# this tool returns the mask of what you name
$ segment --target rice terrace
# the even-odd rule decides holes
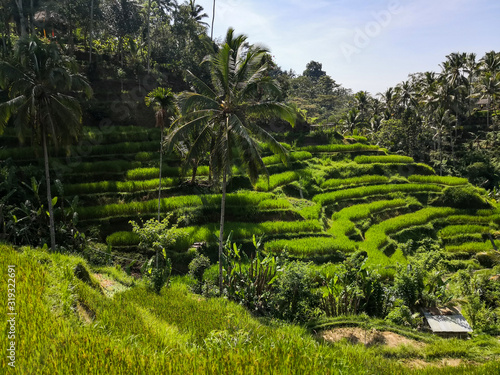
[[[209,16],[197,1],[94,0],[67,2],[15,0],[0,3],[2,18],[0,55],[0,282],[2,332],[0,374],[500,374],[500,53],[446,52],[438,70],[409,74],[407,79],[377,94],[349,89],[328,75],[320,62],[310,60],[302,74],[281,68],[274,54],[252,37],[229,26],[222,37],[213,35],[216,10],[221,10],[220,22],[239,9],[251,6],[243,2],[215,3]],[[392,6],[388,24],[407,8]],[[358,45],[356,55],[370,56]]]

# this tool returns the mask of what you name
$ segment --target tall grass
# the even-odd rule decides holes
[[[296,152],[290,152],[289,155],[289,160],[292,161],[298,161],[307,160],[312,158],[312,154],[310,152],[302,151],[298,151]],[[273,155],[271,156],[263,157],[262,160],[265,165],[269,165],[278,164],[282,162],[281,158],[277,155]]]
[[[395,233],[404,229],[428,223],[432,220],[454,214],[458,210],[447,207],[428,207],[416,212],[403,215],[392,218],[370,227],[365,234],[365,241],[360,244],[360,249],[364,250],[368,253],[369,259],[368,264],[372,267],[393,267],[397,263],[406,264],[406,259],[399,248],[389,257],[379,250],[388,243],[388,235]]]
[[[366,197],[374,195],[378,195],[387,194],[395,192],[402,192],[410,194],[412,193],[427,192],[438,192],[442,190],[441,186],[429,184],[396,184],[392,185],[383,185],[365,186],[320,194],[313,197],[313,201],[324,205],[331,204],[343,200]]]
[[[16,369],[9,368],[5,357],[0,363],[0,372],[19,374],[92,374],[101,375],[130,374],[338,374],[460,374],[493,374],[499,371],[497,340],[486,344],[472,340],[448,342],[439,338],[425,350],[425,355],[431,358],[472,358],[476,364],[455,369],[441,366],[415,370],[401,364],[397,355],[396,360],[363,346],[341,343],[330,345],[317,341],[305,328],[282,323],[263,324],[240,306],[225,299],[205,299],[190,293],[187,286],[176,280],[158,295],[144,288],[141,282],[109,298],[99,291],[100,287],[92,287],[75,277],[72,270],[79,262],[89,269],[80,258],[34,251],[17,253],[7,246],[1,246],[0,269],[6,270],[8,265],[16,265],[16,355]],[[6,356],[9,340],[0,340],[0,349]],[[7,322],[7,309],[0,309],[0,320]],[[7,295],[7,282],[0,283],[0,293]]]
[[[453,225],[447,226],[442,229],[438,232],[439,236],[443,238],[452,237],[459,235],[479,233],[479,234],[488,233],[490,232],[491,228],[487,226],[473,225],[468,224],[464,225]]]
[[[374,184],[381,184],[389,182],[389,177],[378,175],[365,175],[363,176],[355,177],[343,179],[330,179],[325,181],[321,186],[322,188],[327,189],[346,187],[355,185]]]
[[[114,160],[112,161],[101,161],[93,162],[73,163],[69,163],[68,166],[72,173],[94,173],[111,172],[117,173],[124,172],[130,169],[140,168],[142,162],[136,161]]]
[[[306,237],[304,238],[289,240],[282,239],[266,242],[264,246],[265,250],[271,253],[278,254],[285,250],[291,255],[298,258],[303,258],[307,259],[316,256],[334,255],[336,252],[349,253],[355,251],[357,246],[351,241],[343,241],[345,240],[329,237]]]
[[[474,254],[479,252],[490,251],[494,249],[491,241],[488,240],[484,242],[469,242],[463,243],[459,245],[449,245],[445,246],[446,251],[454,253],[465,253],[463,252]],[[493,241],[498,249],[500,246],[500,240]]]
[[[159,176],[159,168],[153,167],[146,168],[138,168],[127,171],[126,178],[129,180],[146,180],[153,179]],[[180,177],[182,174],[182,168],[176,167],[162,166],[162,176],[171,177]],[[198,166],[197,171],[197,176],[208,176],[209,172],[209,166]],[[191,176],[193,170],[187,169],[185,175],[187,176]],[[233,174],[238,174],[239,172],[237,168],[233,166]]]
[[[284,185],[299,180],[300,176],[299,171],[288,171],[283,173],[271,175],[269,177],[269,181],[266,177],[262,176],[259,178],[254,187],[257,191],[273,191],[276,187]]]
[[[408,177],[409,182],[420,183],[433,183],[450,186],[464,185],[468,183],[468,180],[464,178],[460,178],[451,176],[443,176],[421,175],[412,175]]]
[[[252,239],[253,235],[258,236],[267,236],[288,234],[293,235],[309,233],[320,233],[323,229],[318,220],[308,220],[304,221],[273,221],[257,223],[235,222],[226,222],[225,229],[226,234],[232,233],[232,239],[236,241]],[[176,251],[183,251],[196,242],[204,242],[211,243],[216,242],[219,234],[219,224],[214,223],[201,226],[194,226],[178,229],[178,231],[182,231],[186,234],[179,239],[175,246]]]
[[[152,179],[154,180],[136,181],[128,181],[124,182],[120,181],[105,181],[89,183],[71,184],[64,186],[65,193],[71,195],[117,192],[137,192],[158,189],[159,183],[159,179]],[[177,178],[162,178],[162,187],[168,187],[176,185],[179,181]]]
[[[354,205],[343,209],[340,211],[333,214],[332,220],[345,219],[352,221],[360,220],[366,218],[375,213],[388,209],[403,207],[408,204],[408,200],[404,199],[396,199],[392,200],[384,200],[363,204]]]
[[[379,249],[387,243],[387,235],[394,233],[413,226],[423,225],[437,218],[449,216],[457,212],[457,210],[449,207],[427,207],[415,212],[398,216],[384,221],[369,228],[365,234],[365,247],[372,249]]]
[[[319,145],[307,146],[299,148],[301,151],[316,152],[347,152],[368,151],[375,151],[379,150],[379,147],[374,145],[367,145],[359,143],[353,144],[337,144]]]
[[[374,156],[360,155],[355,158],[354,161],[359,164],[383,163],[413,163],[414,159],[410,157],[406,156],[396,155],[388,155]]]
[[[158,200],[151,200],[143,202],[136,201],[122,204],[112,204],[100,206],[79,207],[77,211],[81,219],[91,219],[118,216],[137,215],[156,212],[158,209]],[[221,197],[220,193],[219,194],[196,195],[176,196],[161,199],[161,208],[162,212],[167,212],[182,208],[193,207],[213,207],[216,209],[220,208]],[[227,194],[226,201],[226,206],[258,206],[260,202],[273,197],[272,193],[248,192],[241,193]]]

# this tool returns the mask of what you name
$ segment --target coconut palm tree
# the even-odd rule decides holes
[[[163,132],[167,121],[169,126],[177,114],[177,107],[175,101],[175,97],[171,89],[167,89],[159,87],[149,93],[145,98],[145,103],[148,107],[152,105],[155,112],[156,127],[160,128],[161,132],[160,143],[160,164],[159,181],[158,204],[158,222],[160,222],[161,191],[162,167],[163,145]]]
[[[194,20],[201,25],[208,27],[208,24],[203,21],[202,22],[203,18],[207,18],[209,16],[205,13],[201,13],[205,10],[204,9],[201,5],[197,4],[196,4],[195,0],[189,0],[188,7],[189,13],[193,20]]]
[[[56,146],[60,143],[67,143],[78,137],[81,126],[81,108],[78,100],[68,93],[79,91],[85,92],[87,96],[91,96],[91,90],[86,80],[76,72],[76,67],[71,65],[69,61],[59,53],[57,45],[53,43],[47,44],[32,36],[19,39],[15,49],[14,60],[11,64],[5,61],[0,62],[0,86],[9,92],[9,100],[0,104],[0,132],[11,120],[21,140],[27,131],[31,131],[34,139],[41,142],[43,147],[50,230],[51,249],[55,251],[55,231],[49,167],[48,144],[51,140]]]
[[[219,286],[222,293],[222,254],[224,235],[224,223],[227,181],[230,174],[232,165],[236,159],[240,160],[246,168],[251,181],[255,183],[260,173],[268,173],[260,155],[257,140],[267,142],[273,152],[281,156],[282,161],[286,163],[286,151],[270,134],[249,119],[264,116],[275,116],[283,118],[293,125],[295,120],[295,114],[292,109],[276,100],[281,94],[277,83],[268,76],[268,64],[263,60],[268,51],[264,48],[257,46],[250,46],[246,43],[247,37],[243,35],[235,36],[234,30],[230,28],[227,33],[225,41],[216,54],[207,57],[204,61],[210,65],[211,82],[207,83],[190,73],[191,82],[198,92],[187,92],[180,95],[181,116],[173,126],[166,140],[169,148],[190,134],[196,128],[198,136],[191,146],[189,158],[210,147],[211,164],[215,180],[222,178],[221,188],[222,192],[219,241]]]

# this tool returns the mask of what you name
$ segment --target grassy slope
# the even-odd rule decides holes
[[[427,344],[423,349],[403,347],[389,350],[378,346],[370,348],[344,343],[332,345],[319,342],[305,329],[297,326],[257,320],[240,306],[222,299],[206,300],[189,292],[187,286],[179,279],[159,296],[151,293],[140,282],[136,283],[115,270],[102,270],[119,277],[128,288],[107,298],[96,285],[92,287],[73,276],[73,269],[79,263],[87,267],[81,258],[28,249],[21,253],[0,244],[0,268],[2,272],[1,295],[6,296],[6,265],[16,265],[16,368],[8,372],[5,357],[0,362],[0,372],[19,374],[143,374],[151,373],[200,374],[407,374],[492,374],[500,371],[500,346],[496,339],[481,337],[470,341],[446,340],[420,335]],[[461,358],[465,364],[457,368],[430,368],[412,371],[400,363],[400,359],[438,361],[443,358]],[[76,311],[83,311],[81,306],[85,306],[87,320],[80,318]],[[7,341],[0,340],[0,350],[5,354]],[[6,321],[6,309],[0,309],[0,320]]]

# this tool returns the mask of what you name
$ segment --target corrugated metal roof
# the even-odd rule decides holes
[[[432,331],[436,333],[446,332],[463,333],[472,332],[472,329],[466,320],[462,315],[432,315],[427,313],[423,313]]]

